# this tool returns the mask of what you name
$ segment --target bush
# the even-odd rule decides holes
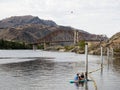
[[[32,46],[28,44],[26,44],[23,42],[19,42],[9,41],[1,39],[0,42],[0,49],[32,49]]]
[[[77,43],[79,44],[78,45],[81,50],[84,50],[85,46],[85,41],[81,41]]]
[[[67,51],[73,49],[75,47],[73,46],[65,46],[65,50]]]

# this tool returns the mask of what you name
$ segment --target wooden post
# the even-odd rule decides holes
[[[103,47],[101,45],[101,69],[103,66]]]
[[[108,46],[107,49],[107,57],[108,69],[109,71],[109,58],[110,52]]]
[[[109,60],[109,55],[110,51],[109,53],[109,48],[107,48],[107,60]]]
[[[85,46],[85,52],[86,64],[85,62],[86,67],[86,71],[85,76],[86,76],[86,80],[88,80],[88,43],[86,43]]]
[[[111,49],[112,57],[112,59],[114,55],[114,51],[112,47]]]

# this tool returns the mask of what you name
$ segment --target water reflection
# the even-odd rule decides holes
[[[83,89],[84,87],[84,82],[80,82],[82,83],[74,83],[75,87],[76,85],[77,90],[80,90],[78,89],[82,87]],[[84,89],[87,90],[89,89]]]
[[[51,60],[35,59],[37,60],[23,62],[15,63],[6,64],[0,65],[0,86],[1,90],[8,90],[8,88],[12,90],[16,90],[17,87],[17,90],[35,90],[61,90],[59,87],[63,88],[62,90],[63,90],[66,86],[67,89],[69,85],[70,75],[74,73],[72,72],[76,72],[75,69],[74,65],[78,65],[79,66],[77,62],[77,64],[68,62],[54,62]],[[3,86],[6,85],[6,87]],[[48,87],[46,86],[47,84],[48,86]],[[63,84],[64,82],[65,84]],[[62,86],[64,85],[64,87]],[[9,83],[10,82],[12,83]]]
[[[88,82],[81,82],[79,83],[74,83],[77,89],[78,90],[82,90],[80,89],[84,90],[82,89],[87,90],[88,90]]]
[[[46,61],[48,60],[36,60],[32,61],[29,61],[17,63],[13,63],[0,65],[0,68],[7,72],[11,73],[12,75],[12,76],[16,77],[27,76],[33,75],[37,72],[38,73],[42,72],[44,70],[50,71],[54,69],[54,62],[49,61],[51,60]]]
[[[17,63],[6,64],[0,65],[0,86],[1,90],[31,90],[29,89],[33,90],[37,90],[35,88],[39,89],[42,85],[44,88],[44,85],[47,80],[49,80],[54,72],[54,62],[53,62],[49,60],[48,61],[46,60],[36,60],[32,61],[29,61]],[[41,81],[45,81],[45,82],[43,82]],[[6,87],[3,86],[6,85]]]
[[[82,83],[76,84],[70,84],[69,81],[72,80],[73,80],[75,74],[79,71],[84,71],[85,69],[84,61],[77,61],[77,59],[79,58],[73,57],[72,56],[73,61],[71,62],[67,60],[69,59],[63,56],[62,56],[62,63],[61,60],[60,62],[61,58],[57,57],[58,53],[57,56],[56,54],[57,60],[47,59],[41,58],[43,59],[37,58],[33,58],[32,57],[33,61],[28,61],[15,63],[5,64],[1,64],[0,67],[0,90],[93,90],[95,89],[93,83],[93,82]],[[96,81],[98,89],[101,90],[113,90],[115,87],[115,90],[120,90],[120,77],[119,79],[120,71],[120,59],[114,59],[116,60],[111,60],[108,62],[108,66],[107,64],[104,65],[104,68],[96,72],[92,73],[92,78],[93,76],[95,81]],[[98,61],[99,63],[99,57],[95,56],[97,57],[92,56],[90,59],[92,61],[89,61],[89,70],[94,70],[98,68],[99,68]],[[64,61],[63,59],[65,59],[65,62],[63,62]],[[109,69],[106,67],[108,67],[109,64]],[[83,59],[82,55],[80,58],[82,57]],[[92,59],[96,59],[94,60],[92,60]],[[75,59],[76,61],[74,61]],[[107,60],[106,61],[107,63]]]
[[[101,77],[103,74],[103,67],[101,67]]]
[[[113,69],[115,73],[116,72],[120,74],[120,57],[119,59],[118,57],[114,59],[112,63],[113,64],[113,68],[115,69]]]
[[[85,90],[88,90],[88,82],[85,82]]]

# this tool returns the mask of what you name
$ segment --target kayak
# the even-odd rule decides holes
[[[70,80],[70,83],[83,83],[88,81],[90,81],[85,79],[83,80],[76,81],[74,80]]]

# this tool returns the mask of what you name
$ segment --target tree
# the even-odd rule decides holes
[[[81,50],[84,50],[85,46],[85,41],[83,40],[79,42],[78,41],[78,45]]]

